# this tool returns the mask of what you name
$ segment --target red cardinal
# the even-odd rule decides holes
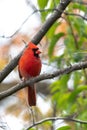
[[[18,67],[20,78],[23,78],[24,80],[28,79],[32,77],[34,77],[40,74],[42,63],[41,65],[41,61],[39,55],[41,53],[39,49],[34,43],[30,42],[29,43],[27,48],[26,48],[19,61],[19,65]],[[35,87],[32,83],[32,86],[28,86],[28,104],[31,106],[35,106],[36,104],[36,92]]]

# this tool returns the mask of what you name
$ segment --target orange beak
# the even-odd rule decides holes
[[[37,49],[36,54],[40,54],[41,52],[42,51],[38,50]]]

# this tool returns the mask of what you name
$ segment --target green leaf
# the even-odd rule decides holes
[[[49,8],[56,8],[54,7],[60,3],[60,0],[54,0],[56,1],[50,0],[49,4]]]
[[[51,57],[53,53],[53,51],[57,41],[62,37],[64,36],[64,33],[60,33],[58,34],[53,36],[51,40],[51,41],[48,52],[49,57]]]
[[[50,125],[51,126],[52,125],[52,121],[47,121],[42,124],[46,125]]]
[[[81,11],[86,11],[87,7],[86,9],[86,6],[81,5],[83,4],[74,3],[72,6],[73,9],[79,9],[80,11],[83,10]]]
[[[60,21],[59,23],[55,22],[54,25],[54,27],[53,25],[47,33],[47,37],[52,40],[53,37],[55,33],[56,28],[60,25]]]
[[[37,1],[40,8],[41,9],[45,8],[47,6],[48,0],[39,0]]]
[[[74,85],[74,88],[77,88],[80,82],[81,76],[82,78],[81,72],[76,71],[76,72],[73,73],[73,77],[74,83],[73,81]]]
[[[60,90],[60,82],[58,81],[53,82],[50,86],[51,90],[51,93],[54,93]]]
[[[62,93],[62,94],[60,94],[60,98],[58,99],[58,104],[59,104],[59,106],[61,109],[63,109],[67,107],[67,103],[69,103],[67,101],[69,97],[69,93]],[[61,95],[62,95],[62,96]]]
[[[66,88],[67,90],[67,83],[70,77],[69,73],[68,75],[63,75],[60,80],[61,82],[61,86],[65,92]]]
[[[63,126],[57,129],[58,130],[71,130],[71,127],[67,125],[68,126]]]
[[[77,52],[73,54],[73,58],[75,62],[77,62],[81,61],[84,57],[85,56],[81,53],[79,52],[81,51],[77,51]]]
[[[28,130],[36,130],[36,128],[31,128]]]
[[[76,98],[79,93],[85,90],[87,90],[87,85],[83,85],[81,86],[80,86],[74,90],[71,94],[69,98],[69,100],[72,104],[74,102]]]

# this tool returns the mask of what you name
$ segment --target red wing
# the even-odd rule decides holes
[[[18,70],[20,79],[22,79],[22,76],[20,72],[19,66],[18,65]]]

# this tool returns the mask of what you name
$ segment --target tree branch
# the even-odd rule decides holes
[[[6,66],[0,73],[0,83],[4,80],[7,75],[16,67],[20,57],[22,55],[22,51],[21,53],[9,62]]]
[[[67,17],[67,21],[71,31],[71,33],[73,37],[76,50],[80,48],[79,47],[78,42],[73,29],[72,24],[69,18],[70,17]]]
[[[87,17],[83,16],[79,14],[74,13],[70,13],[64,12],[65,15],[70,15],[79,17],[87,21]]]
[[[28,130],[36,126],[48,121],[53,121],[62,120],[66,121],[79,123],[82,124],[87,124],[87,121],[83,121],[78,119],[75,119],[67,117],[49,117],[51,118],[46,118],[37,122],[26,129],[27,130]]]
[[[51,15],[43,25],[39,31],[39,32],[36,33],[36,34],[31,40],[33,43],[38,44],[40,41],[50,28],[55,22],[57,19],[61,17],[61,15],[65,9],[69,4],[72,0],[62,0],[64,1],[60,3],[57,7],[53,14]],[[10,64],[9,62],[8,64],[0,73],[0,82],[2,82],[5,78],[17,65],[20,57],[22,53],[22,51],[20,54],[11,61],[10,60]]]
[[[57,7],[53,13],[47,20],[43,25],[37,34],[33,37],[31,41],[36,44],[40,42],[40,41],[50,28],[55,22],[57,19],[61,17],[61,15],[65,9],[72,0],[65,0],[67,1],[63,0],[65,2],[61,2]]]
[[[28,85],[34,83],[44,80],[49,79],[53,79],[51,78],[57,77],[61,75],[68,74],[74,71],[87,68],[87,61],[85,62],[78,63],[63,69],[61,69],[52,73],[48,74],[43,74],[34,78],[32,78],[28,80],[23,82],[23,81],[20,83],[5,91],[0,93],[0,100],[5,98],[5,97],[9,96],[14,93]]]

